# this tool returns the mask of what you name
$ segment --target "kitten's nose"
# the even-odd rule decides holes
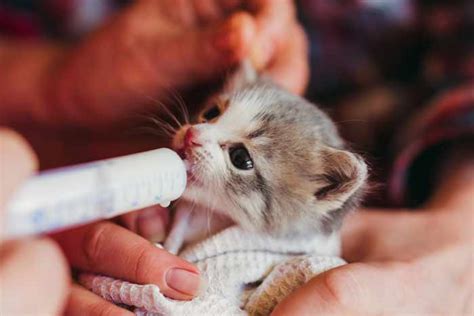
[[[198,133],[196,129],[192,127],[190,127],[186,132],[184,137],[184,141],[185,147],[189,147],[202,146],[202,145],[197,139],[197,137]]]

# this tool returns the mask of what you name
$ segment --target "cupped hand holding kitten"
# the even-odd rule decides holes
[[[276,316],[289,315],[403,315],[411,314],[422,315],[467,315],[472,313],[473,277],[472,247],[474,238],[472,193],[474,189],[474,166],[471,153],[463,155],[464,159],[452,161],[434,197],[419,211],[398,210],[379,210],[361,211],[348,218],[343,227],[343,255],[351,263],[319,275],[291,295],[277,307],[272,315]]]

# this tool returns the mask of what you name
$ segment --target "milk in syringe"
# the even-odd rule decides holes
[[[12,198],[7,205],[6,222],[4,229],[4,238],[16,238],[22,236],[50,232],[100,219],[110,218],[130,211],[157,204],[167,207],[170,202],[179,198],[184,192],[187,180],[185,164],[175,152],[169,149],[163,148],[142,153],[43,172],[29,179]]]

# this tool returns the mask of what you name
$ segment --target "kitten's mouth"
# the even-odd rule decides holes
[[[189,149],[184,147],[179,147],[181,148],[175,149],[175,151],[183,161],[185,161],[188,172],[194,164],[192,156],[193,156]]]
[[[185,163],[186,167],[188,181],[188,185],[198,186],[202,186],[202,183],[196,175],[195,173],[196,169],[196,163],[194,155],[192,146],[186,145],[184,137],[185,137],[187,129],[181,129],[175,137],[173,141],[173,146],[175,151]]]
[[[198,186],[202,186],[202,182],[199,179],[195,174],[195,170],[196,166],[195,162],[192,156],[192,154],[186,152],[188,151],[184,150],[180,153],[179,151],[178,153],[185,163],[187,175],[188,185]]]

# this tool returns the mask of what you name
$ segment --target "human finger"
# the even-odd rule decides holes
[[[295,17],[295,10],[293,2],[289,0],[271,1],[273,0],[254,0],[247,2],[247,7],[249,11],[253,13],[256,23],[256,33],[250,54],[253,63],[258,69],[262,69],[270,63],[278,49],[287,38],[288,32],[291,28],[293,24],[297,23]]]
[[[18,187],[37,167],[37,161],[35,156],[29,145],[27,143],[19,134],[11,130],[0,128],[0,174],[1,178],[0,189],[0,210],[4,210],[5,204],[10,196]]]
[[[71,265],[79,270],[102,274],[140,284],[156,284],[164,294],[172,298],[184,300],[190,299],[197,294],[200,284],[199,270],[191,264],[173,255],[162,249],[157,248],[145,239],[126,229],[110,222],[102,222],[75,229],[55,235],[55,239],[59,242]]]
[[[169,213],[168,209],[157,206],[153,206],[144,209],[128,213],[120,217],[120,223],[121,223],[130,230],[135,232],[152,242],[163,242],[166,235],[167,227],[169,220]]]
[[[34,240],[10,242],[1,246],[0,251],[0,315],[59,315],[66,299],[69,285],[67,263],[58,246],[50,240],[46,239]]]
[[[288,41],[283,44],[278,50],[275,55],[275,59],[273,60],[265,71],[274,81],[290,91],[297,94],[303,94],[309,78],[309,68],[307,40],[303,30],[299,25],[294,25],[293,28],[288,37]]]
[[[362,264],[349,264],[328,271],[317,276],[289,296],[275,308],[271,316],[296,315],[372,315],[387,314],[407,308],[399,305],[407,300],[407,295],[415,295],[406,279],[405,267],[394,265],[390,266]]]
[[[201,82],[210,79],[236,65],[247,54],[254,36],[255,22],[248,13],[241,12],[233,15],[217,26],[194,30],[186,33],[183,37],[169,43],[167,47],[167,54],[165,55],[161,49],[157,49],[160,53],[160,58],[167,66],[166,72],[168,81],[167,84],[171,87],[188,86],[196,82]]]

